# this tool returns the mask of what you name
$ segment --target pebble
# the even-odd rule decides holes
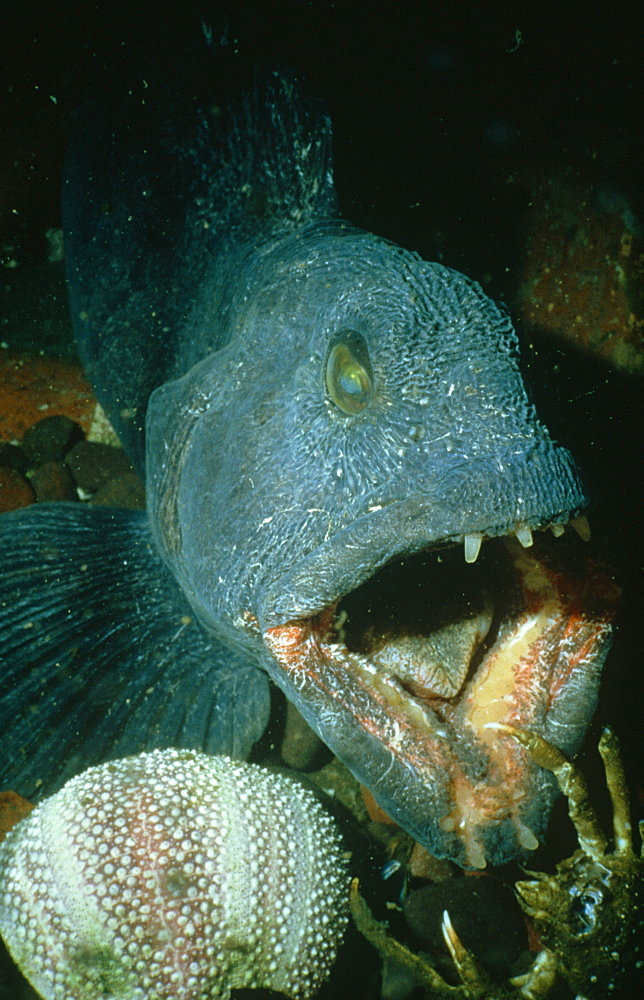
[[[61,461],[74,445],[83,439],[84,435],[81,427],[74,421],[64,415],[60,414],[46,417],[34,424],[26,431],[22,440],[22,446],[28,457],[31,465],[37,465],[51,461]]]
[[[146,504],[145,487],[135,471],[131,469],[112,478],[93,494],[90,501],[91,505],[99,505],[114,506],[127,509],[145,509]]]
[[[286,717],[285,728],[280,750],[283,763],[294,769],[301,770],[308,770],[320,765],[320,761],[325,755],[326,749],[323,743],[292,703],[287,701],[286,706]]]
[[[29,481],[16,469],[0,466],[0,514],[19,508],[28,506],[34,503],[36,499],[36,495]]]
[[[75,445],[66,456],[65,460],[71,471],[78,486],[90,493],[94,493],[107,484],[110,480],[133,472],[133,467],[124,450],[101,442],[82,440]]]
[[[38,420],[25,432],[22,442],[0,442],[0,512],[6,512],[38,502],[76,502],[80,499],[96,504],[132,509],[145,509],[145,488],[124,450],[120,446],[85,440],[83,431],[79,424],[63,415],[55,415]]]
[[[12,443],[4,441],[0,443],[0,466],[12,468],[24,474],[28,470],[30,463],[27,454],[22,446]]]
[[[79,501],[74,479],[69,468],[65,463],[58,461],[47,461],[38,466],[34,471],[31,477],[31,484],[39,502],[58,501]]]
[[[473,875],[424,885],[411,891],[404,904],[404,914],[408,925],[416,937],[420,948],[438,959],[442,953],[448,970],[453,971],[453,963],[447,953],[442,934],[443,911],[448,910],[453,925],[463,944],[494,978],[508,978],[513,965],[527,948],[527,936],[524,918],[510,890],[492,877]]]

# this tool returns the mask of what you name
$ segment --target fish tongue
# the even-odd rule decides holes
[[[407,634],[393,637],[380,649],[369,657],[372,663],[384,672],[395,677],[418,697],[436,697],[449,698],[457,694],[463,686],[474,653],[489,631],[493,615],[492,599],[486,599],[483,606],[476,614],[458,621],[452,621],[426,635]]]

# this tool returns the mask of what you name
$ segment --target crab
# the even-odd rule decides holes
[[[641,911],[644,898],[644,822],[638,826],[642,845],[639,857],[633,848],[628,795],[617,737],[608,727],[603,731],[599,744],[613,810],[613,852],[608,852],[608,843],[590,801],[586,783],[580,770],[553,745],[538,735],[496,723],[494,728],[517,741],[537,764],[552,772],[567,799],[570,817],[577,834],[579,849],[557,865],[555,874],[529,872],[531,881],[518,881],[514,887],[519,903],[538,931],[543,947],[526,973],[501,983],[493,983],[455,933],[448,911],[443,912],[442,932],[461,984],[455,987],[446,982],[425,957],[416,954],[390,936],[385,926],[376,921],[359,892],[356,879],[351,886],[351,909],[358,928],[382,954],[408,968],[433,1000],[546,1000],[559,981],[565,983],[576,1000],[605,1000],[609,995],[619,996],[625,980],[644,969],[644,918]]]

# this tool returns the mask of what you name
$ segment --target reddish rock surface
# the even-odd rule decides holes
[[[12,791],[0,792],[0,841],[2,841],[8,832],[35,807],[29,801]]]
[[[79,423],[85,432],[89,431],[97,402],[79,365],[51,358],[26,356],[2,350],[0,356],[0,440],[9,441],[15,438],[21,438],[32,425],[44,417],[62,413]]]
[[[538,180],[532,184],[533,198],[527,218],[526,256],[518,299],[518,311],[525,322],[573,343],[579,350],[600,357],[616,368],[632,373],[644,371],[644,248],[632,230],[637,228],[627,202],[615,195],[610,196],[571,173]]]
[[[112,440],[114,433],[106,422],[99,428],[96,421],[97,403],[78,365],[44,357],[0,355],[0,447],[0,512],[12,510],[36,502],[89,500],[94,503],[130,508],[145,508],[145,489],[123,449],[114,445],[84,438],[87,432]]]

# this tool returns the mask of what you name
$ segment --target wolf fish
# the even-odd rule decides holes
[[[551,439],[528,399],[518,367],[518,341],[508,314],[467,277],[349,224],[339,213],[333,179],[331,122],[323,105],[307,96],[294,75],[271,73],[228,101],[193,95],[140,75],[130,87],[88,100],[75,120],[63,190],[65,257],[72,318],[82,363],[123,444],[146,483],[146,512],[77,505],[37,505],[0,518],[1,773],[3,785],[37,800],[89,765],[154,747],[177,746],[247,757],[268,724],[272,680],[394,820],[434,854],[473,869],[526,856],[542,836],[556,791],[552,778],[495,728],[499,723],[536,731],[568,753],[577,751],[596,704],[602,665],[609,643],[614,596],[580,540],[564,527],[572,521],[584,535],[586,498],[571,454]]]

